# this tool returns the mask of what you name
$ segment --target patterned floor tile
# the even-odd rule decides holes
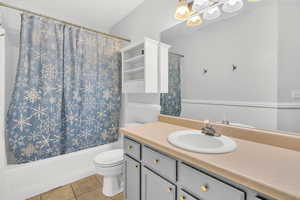
[[[39,196],[34,196],[36,197],[32,197],[26,200],[41,200],[41,197]]]
[[[105,196],[101,193],[99,189],[97,190],[95,190],[81,195],[77,197],[77,200],[111,200],[111,198]]]
[[[103,176],[102,176],[98,174],[95,175],[97,179],[100,183],[102,186],[103,184]]]
[[[71,185],[67,185],[55,189],[45,193],[41,195],[41,200],[75,200],[75,197],[73,191],[71,187]]]
[[[76,196],[76,197],[88,192],[90,192],[96,190],[100,190],[101,186],[99,181],[97,180],[96,176],[91,176],[80,180],[73,183],[72,182],[72,187],[74,192]]]
[[[112,200],[124,200],[124,195],[125,194],[121,193],[117,195],[113,197],[112,196]]]
[[[32,198],[26,200],[122,200],[124,199],[123,194],[124,193],[121,193],[111,198],[107,197],[106,196],[102,194],[102,187],[103,177],[99,175],[95,175],[80,180],[68,185],[60,187]]]

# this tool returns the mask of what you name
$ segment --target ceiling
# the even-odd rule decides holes
[[[105,32],[109,32],[112,26],[119,22],[123,18],[125,17],[145,0],[0,0],[0,2],[6,3],[14,6],[29,10],[34,12],[53,17],[73,23],[101,31]]]

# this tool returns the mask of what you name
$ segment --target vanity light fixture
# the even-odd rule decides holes
[[[214,6],[216,7],[208,8],[205,12],[204,11],[203,18],[207,20],[212,20],[216,19],[221,16],[221,12],[218,6]]]
[[[202,16],[196,15],[195,15],[191,17],[187,20],[186,24],[189,26],[197,26],[202,24],[203,22],[202,18],[200,17]]]
[[[179,2],[176,9],[175,16],[176,19],[182,20],[186,21],[186,25],[189,26],[194,26],[201,25],[204,21],[205,20],[213,20],[221,16],[223,11],[224,12],[229,13],[233,13],[238,11],[243,8],[244,4],[244,1],[253,2],[258,2],[262,0],[179,0]]]
[[[211,5],[211,1],[209,0],[195,0],[193,3],[192,9],[195,11],[201,11],[201,10],[206,8],[209,7],[210,3]]]
[[[181,20],[186,20],[191,14],[191,12],[187,3],[186,0],[180,0],[177,6],[175,14],[175,18]]]
[[[244,0],[229,0],[223,4],[222,9],[224,12],[231,13],[236,12],[242,8],[244,4],[243,1]]]

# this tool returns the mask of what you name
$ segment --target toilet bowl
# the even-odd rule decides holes
[[[119,193],[123,191],[124,187],[123,167],[124,165],[124,155],[123,149],[116,149],[101,153],[95,157],[94,162],[96,171],[99,175],[103,176],[103,194],[110,197],[114,196]],[[125,127],[138,126],[148,122],[157,121],[160,110],[160,105],[145,104],[131,103],[127,107],[133,112],[126,116],[127,120],[125,123]]]
[[[102,153],[101,153],[95,157],[94,162],[96,170],[96,173],[102,176],[103,176],[103,194],[110,197],[114,196],[119,193],[123,191],[123,184],[124,186],[123,179],[123,164],[124,162],[123,149],[116,149],[114,150],[106,151]]]

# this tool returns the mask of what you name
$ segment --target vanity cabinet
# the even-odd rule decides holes
[[[175,200],[176,198],[176,186],[161,177],[145,167],[143,167],[142,170],[142,200]]]
[[[126,187],[125,192],[126,199],[135,200],[140,200],[141,192],[141,190],[140,185],[141,187],[140,181],[141,167],[140,163],[131,158],[127,156],[125,156],[125,174],[124,179],[125,177],[125,183]]]
[[[200,169],[198,168],[166,154],[158,151],[150,146],[142,144],[131,139],[126,136],[124,138],[125,158],[126,162],[125,167],[125,199],[128,200],[270,200],[272,199],[261,198],[257,196],[264,196],[241,185],[206,171],[205,169]]]

